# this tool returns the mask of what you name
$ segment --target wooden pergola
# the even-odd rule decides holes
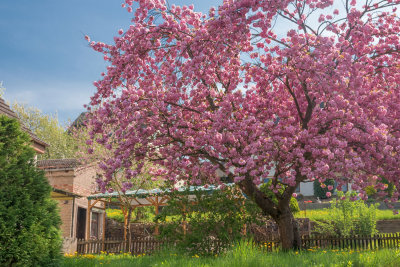
[[[220,186],[209,185],[211,186],[193,186],[162,190],[160,189],[145,190],[141,189],[127,191],[123,194],[119,192],[94,194],[88,197],[87,221],[86,234],[86,240],[90,240],[91,224],[90,217],[93,207],[100,202],[100,203],[104,203],[100,209],[104,209],[103,220],[103,229],[102,234],[103,246],[104,248],[106,214],[105,210],[108,203],[112,203],[120,206],[124,216],[124,240],[127,240],[128,209],[120,201],[122,195],[125,198],[129,199],[129,205],[132,210],[139,207],[154,206],[155,208],[155,215],[157,216],[159,212],[159,207],[168,205],[168,201],[171,193],[175,192],[188,195],[189,200],[194,200],[195,198],[194,192],[199,192],[206,194],[220,189]],[[156,225],[155,234],[158,234],[159,230],[158,225]],[[230,187],[235,184],[232,183],[224,185]]]

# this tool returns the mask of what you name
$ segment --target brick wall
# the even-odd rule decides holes
[[[47,170],[45,173],[46,177],[47,177],[49,182],[52,187],[70,192],[73,192],[73,187],[74,179],[75,175],[73,170],[72,169],[70,170]]]
[[[57,200],[58,205],[61,219],[62,223],[60,229],[61,227],[62,236],[65,237],[71,237],[71,232],[72,216],[72,212],[73,200]]]
[[[95,166],[82,166],[74,169],[45,170],[46,177],[48,178],[49,182],[52,187],[70,192],[81,196],[83,197],[75,197],[75,200],[57,200],[60,212],[60,216],[62,221],[61,229],[63,237],[71,237],[71,227],[72,229],[72,237],[76,237],[77,217],[79,207],[83,208],[87,210],[88,205],[88,201],[86,197],[96,192],[95,190],[96,186],[95,185],[96,171]],[[95,212],[102,213],[102,210],[96,210],[96,208],[100,208],[103,204],[100,202],[94,206]],[[99,233],[101,236],[102,228],[102,218],[99,222]]]
[[[123,239],[124,233],[124,224],[112,219],[108,218],[106,218],[106,238],[110,238]],[[131,228],[132,238],[144,237],[152,235],[154,231],[155,225],[150,223],[149,224],[139,223],[131,223]]]
[[[87,166],[83,166],[75,169],[75,176],[73,186],[73,192],[75,193],[86,197],[94,193],[96,193],[96,187],[95,183],[96,175],[96,170],[95,166],[91,165]]]

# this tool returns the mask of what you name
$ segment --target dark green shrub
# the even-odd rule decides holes
[[[393,193],[395,192],[396,188],[394,184],[395,183],[389,182],[386,178],[382,178],[381,181],[383,183],[388,185],[388,186],[384,191],[387,193],[388,197],[392,197]]]
[[[276,204],[278,204],[278,201],[276,196],[270,188],[271,184],[272,184],[272,180],[270,180],[262,185],[261,184],[260,190],[264,193],[265,193],[268,198],[272,199],[272,201]],[[292,213],[296,213],[300,211],[300,210],[297,199],[293,197],[292,197],[290,201],[290,208],[292,212]],[[279,194],[282,194],[284,192],[285,188],[284,184],[283,186],[282,184],[281,187],[278,191]]]
[[[335,193],[335,188],[332,189],[334,190],[328,190],[328,186],[334,186],[335,183],[333,179],[328,179],[330,180],[325,180],[324,185],[325,183],[326,187],[321,187],[321,183],[317,180],[315,180],[313,185],[314,191],[314,195],[315,197],[319,197],[321,199],[325,199],[327,198],[326,194],[327,192],[331,192],[333,196],[334,191]]]
[[[21,131],[19,124],[16,120],[0,115],[0,238],[0,266],[56,266],[61,256],[61,239],[59,230],[60,220],[56,203],[49,198],[51,189],[43,172],[36,168],[34,160],[34,152],[30,145],[30,139],[27,134]]]

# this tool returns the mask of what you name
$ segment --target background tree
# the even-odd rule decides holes
[[[0,266],[58,266],[58,261],[61,256],[61,238],[59,228],[61,222],[55,203],[50,197],[51,188],[42,171],[37,169],[34,163],[34,152],[30,145],[30,139],[27,134],[21,131],[19,124],[16,120],[0,115],[0,234]]]
[[[363,1],[359,3],[355,0],[336,1],[328,0],[248,0],[224,1],[218,9],[211,8],[208,16],[194,11],[192,6],[168,6],[164,0],[138,1],[131,26],[125,31],[121,29],[113,45],[91,41],[92,48],[102,53],[110,65],[102,80],[94,83],[97,89],[89,108],[93,113],[91,138],[101,144],[109,144],[109,133],[105,127],[113,126],[115,133],[112,139],[113,155],[105,163],[106,180],[123,165],[128,170],[127,179],[136,177],[141,171],[141,162],[150,161],[163,167],[169,180],[186,179],[195,184],[222,182],[216,172],[221,171],[261,208],[277,222],[283,248],[287,249],[300,246],[299,230],[289,207],[291,197],[300,182],[317,179],[322,183],[327,179],[335,179],[339,189],[349,181],[353,190],[360,191],[360,197],[367,198],[363,188],[373,184],[384,196],[382,176],[399,188],[400,112],[399,34],[400,20],[395,8],[400,1]],[[278,201],[277,205],[257,187],[268,176],[273,176],[271,188]],[[129,0],[125,6],[131,13],[133,1]],[[399,191],[393,193],[393,200],[398,199]],[[131,171],[132,161],[137,165]]]
[[[38,159],[51,159],[74,158],[77,149],[76,140],[66,132],[65,127],[62,126],[58,120],[57,114],[44,114],[39,109],[15,102],[12,106],[13,111],[15,112],[22,123],[24,125],[28,128],[37,136],[42,140],[50,145],[43,155],[38,155]]]
[[[0,81],[0,97],[3,97],[5,90],[4,86],[3,88],[3,83],[4,82]]]

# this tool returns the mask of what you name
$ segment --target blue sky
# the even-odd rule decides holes
[[[90,97],[94,92],[93,81],[100,79],[100,74],[106,67],[102,55],[92,50],[84,39],[85,34],[89,35],[92,40],[111,43],[119,28],[127,28],[130,22],[131,14],[121,7],[123,0],[0,0],[0,79],[3,83],[5,90],[4,98],[11,103],[15,101],[36,107],[46,113],[57,113],[61,122],[65,123],[70,119],[74,119],[84,110],[83,104],[88,103]],[[187,5],[194,4],[195,10],[205,12],[212,6],[217,6],[223,1],[211,0],[169,0],[169,4]]]

